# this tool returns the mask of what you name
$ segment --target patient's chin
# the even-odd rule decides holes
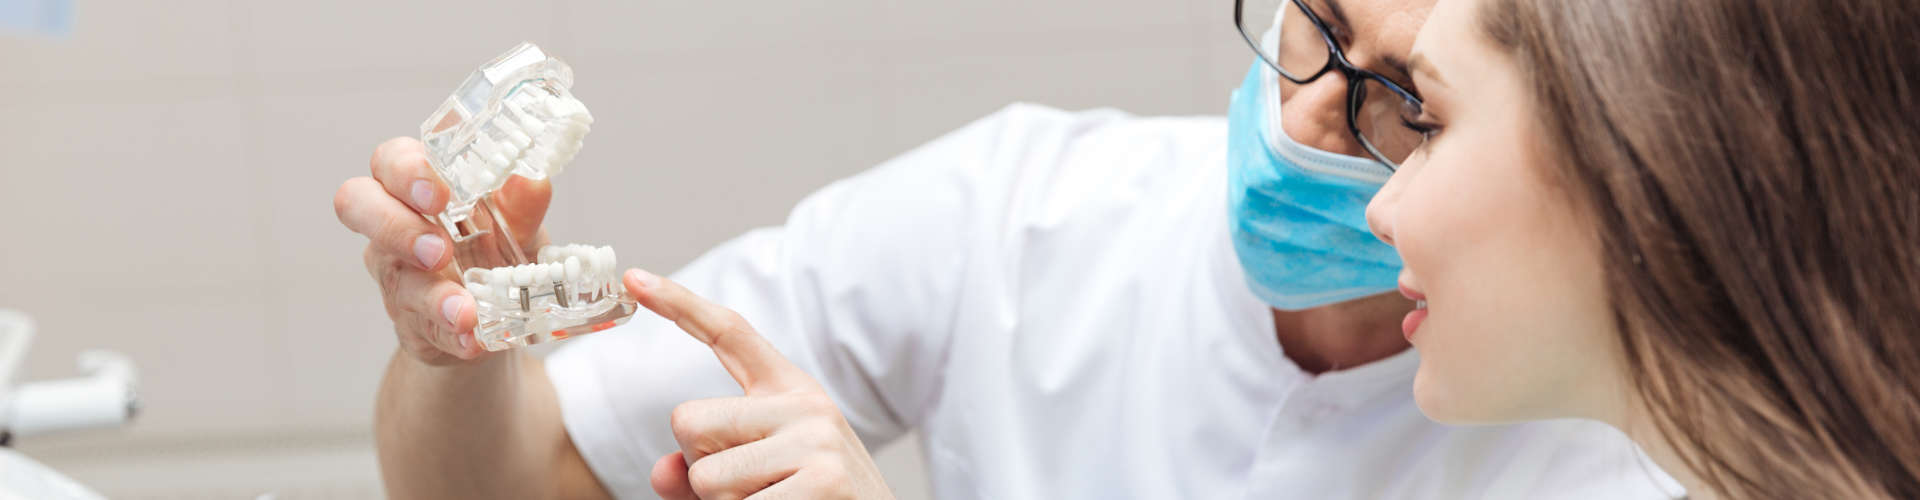
[[[1424,362],[1414,378],[1413,390],[1415,403],[1426,417],[1436,422],[1455,425],[1476,425],[1510,423],[1516,419],[1500,410],[1509,406],[1494,396],[1497,390],[1484,387],[1471,387],[1472,384],[1461,384],[1442,375],[1433,373],[1432,367]]]

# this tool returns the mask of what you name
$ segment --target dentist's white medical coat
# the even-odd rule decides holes
[[[755,230],[717,247],[673,276],[693,291],[740,312],[791,360],[823,383],[867,445],[876,447],[918,429],[935,493],[944,499],[1091,499],[1664,498],[1680,491],[1620,434],[1598,423],[1566,421],[1499,427],[1448,427],[1424,419],[1410,395],[1416,352],[1316,377],[1300,371],[1279,349],[1268,308],[1247,290],[1227,235],[1225,122],[1218,118],[1138,118],[1114,111],[1068,112],[1017,104],[857,176],[831,184],[798,204],[784,226]],[[648,475],[655,459],[678,449],[667,420],[680,401],[741,394],[707,347],[644,310],[627,325],[564,343],[547,361],[571,438],[601,481],[620,498],[651,498]]]

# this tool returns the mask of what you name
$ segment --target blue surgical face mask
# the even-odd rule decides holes
[[[1294,141],[1282,130],[1278,74],[1257,59],[1241,87],[1233,94],[1229,114],[1229,209],[1234,247],[1249,286],[1260,299],[1279,310],[1301,310],[1395,290],[1401,262],[1394,249],[1373,236],[1365,221],[1365,206],[1392,173],[1374,160],[1313,149]]]

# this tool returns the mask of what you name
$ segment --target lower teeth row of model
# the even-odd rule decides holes
[[[536,263],[490,268],[469,268],[463,277],[469,291],[477,301],[489,303],[498,307],[531,311],[550,302],[561,307],[572,307],[584,302],[590,303],[608,295],[618,293],[618,274],[614,251],[608,246],[558,245],[541,248]]]

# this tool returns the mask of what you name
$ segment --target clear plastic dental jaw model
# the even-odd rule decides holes
[[[452,193],[437,221],[453,236],[454,265],[477,304],[476,341],[491,352],[603,330],[625,322],[637,310],[637,303],[624,292],[612,248],[559,244],[538,249],[531,263],[514,233],[534,228],[512,228],[496,208],[497,192],[515,175],[537,180],[557,175],[574,159],[593,120],[584,105],[571,94],[572,73],[568,65],[524,41],[471,74],[420,128],[431,166]]]

